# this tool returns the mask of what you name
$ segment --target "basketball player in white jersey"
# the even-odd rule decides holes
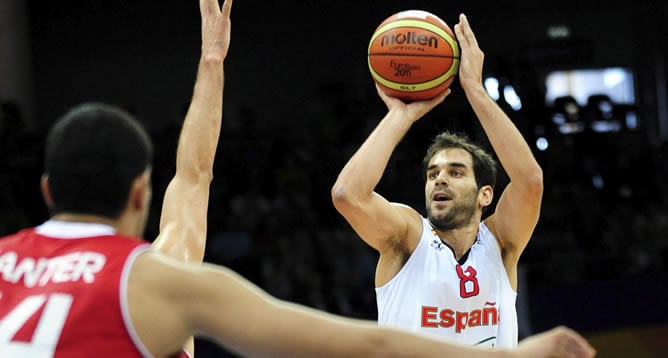
[[[518,260],[530,238],[538,220],[543,189],[542,170],[521,134],[504,112],[487,94],[482,83],[483,54],[466,17],[462,14],[454,29],[461,48],[459,80],[469,102],[510,180],[510,184],[504,189],[495,211],[482,222],[483,211],[492,201],[497,167],[491,156],[462,136],[446,132],[436,137],[424,160],[426,218],[410,207],[389,201],[373,190],[379,182],[394,149],[413,124],[446,98],[450,90],[435,99],[407,104],[385,95],[379,88],[378,92],[389,111],[342,170],[331,192],[334,205],[363,240],[378,251],[380,255],[375,276],[379,324],[398,326],[454,339],[463,343],[485,347],[511,348],[517,346],[518,334],[516,308],[517,270]]]

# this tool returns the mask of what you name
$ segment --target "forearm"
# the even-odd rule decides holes
[[[464,345],[452,340],[448,340],[410,333],[406,331],[389,328],[383,328],[384,332],[380,332],[382,339],[373,353],[373,356],[382,357],[456,357],[479,358],[506,358],[513,357],[511,353],[501,350],[491,350],[478,348]]]
[[[329,314],[287,302],[277,302],[277,307],[272,316],[274,322],[282,322],[273,326],[268,322],[257,328],[264,331],[253,330],[255,336],[264,337],[261,345],[257,341],[247,345],[250,349],[239,349],[244,353],[255,356],[276,357],[288,356],[295,357],[381,357],[463,357],[478,358],[509,357],[509,353],[502,351],[493,351],[462,345],[455,342],[418,334],[407,330],[388,327],[379,327],[376,322],[346,318]]]
[[[204,181],[203,185],[208,185],[212,177],[213,164],[219,138],[222,118],[224,77],[223,68],[223,59],[202,56],[198,68],[197,78],[194,88],[193,97],[182,128],[177,152],[176,169],[178,175],[184,175],[185,179],[196,181]]]
[[[487,94],[482,84],[467,85],[465,92],[467,98],[480,122],[502,166],[513,182],[519,182],[533,178],[541,173],[540,168],[523,136],[507,115]]]
[[[411,126],[412,122],[403,117],[400,112],[390,111],[378,125],[344,167],[339,175],[333,190],[336,195],[344,195],[348,197],[361,197],[370,195],[379,182],[394,150]]]
[[[310,325],[303,326],[310,327],[303,337],[294,342],[298,354],[294,355],[295,351],[289,352],[292,356],[347,357],[377,357],[381,358],[390,357],[459,357],[480,358],[509,357],[509,353],[502,351],[494,351],[466,346],[453,341],[424,335],[406,330],[388,327],[379,327],[375,322],[344,319],[335,317],[325,325],[318,319]],[[311,344],[303,344],[307,341]]]
[[[213,175],[213,164],[219,137],[222,119],[223,71],[222,61],[209,61],[201,60],[199,66],[192,100],[182,127],[177,150],[176,167],[176,174],[167,187],[164,198],[160,226],[160,235],[154,242],[155,247],[164,253],[179,260],[201,262],[204,255],[207,225],[207,213],[209,197],[209,188]]]

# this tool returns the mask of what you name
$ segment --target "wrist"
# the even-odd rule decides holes
[[[465,86],[462,84],[463,91],[464,89],[465,94],[469,100],[469,102],[473,101],[478,102],[475,100],[486,100],[490,98],[487,92],[482,83],[472,83]]]
[[[384,119],[384,121],[391,123],[395,127],[405,131],[408,131],[412,125],[417,119],[410,118],[407,112],[402,110],[396,109],[390,109]]]
[[[464,91],[468,94],[469,93],[475,93],[481,91],[486,93],[486,92],[483,85],[481,81],[475,80],[463,80],[465,81],[460,81],[461,86]]]

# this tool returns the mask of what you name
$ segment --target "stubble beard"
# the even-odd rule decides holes
[[[477,191],[473,191],[464,196],[461,203],[453,205],[451,208],[444,213],[440,214],[434,214],[432,211],[431,205],[427,205],[426,212],[427,210],[428,219],[435,228],[441,231],[448,231],[460,228],[466,226],[474,216],[476,208]]]

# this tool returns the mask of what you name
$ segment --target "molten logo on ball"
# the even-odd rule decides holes
[[[438,48],[438,39],[434,36],[429,36],[422,34],[417,34],[411,31],[405,33],[393,34],[388,34],[383,36],[381,40],[380,46],[384,47],[388,45],[418,45],[431,47]]]

